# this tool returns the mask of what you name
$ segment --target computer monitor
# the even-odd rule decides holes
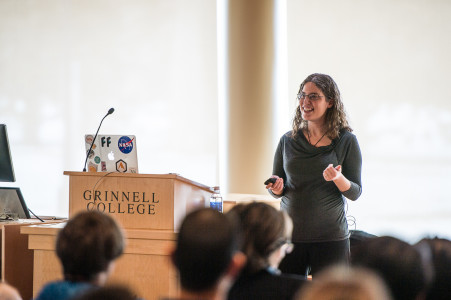
[[[9,144],[6,125],[4,124],[0,124],[0,182],[15,182],[15,178],[12,161]]]
[[[27,207],[21,192],[20,188],[14,187],[0,187],[0,221],[18,219],[29,219],[30,217],[29,211]]]

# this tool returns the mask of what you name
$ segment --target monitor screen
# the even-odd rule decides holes
[[[15,182],[15,178],[13,168],[12,160],[10,151],[8,138],[6,124],[0,124],[0,182]]]
[[[7,220],[25,219],[29,219],[30,215],[27,207],[23,198],[20,188],[14,187],[0,187],[0,221]]]

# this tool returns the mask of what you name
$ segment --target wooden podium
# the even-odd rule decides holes
[[[80,211],[95,209],[112,215],[126,229],[143,229],[176,230],[182,218],[193,208],[209,206],[209,200],[213,189],[175,174],[152,175],[148,174],[116,173],[84,172],[63,172],[69,176],[69,218]]]
[[[179,290],[177,275],[170,262],[169,251],[174,244],[178,227],[186,213],[195,208],[208,206],[213,189],[209,187],[184,178],[176,174],[153,175],[147,174],[84,172],[64,172],[69,178],[69,219],[80,211],[96,209],[110,215],[118,221],[124,229],[126,240],[126,247],[124,253],[116,262],[116,268],[108,283],[122,283],[130,286],[140,297],[150,300],[165,296],[176,296]],[[29,247],[34,253],[33,293],[35,297],[44,284],[51,280],[62,279],[62,269],[55,253],[55,244],[57,232],[61,229],[61,225],[37,226],[21,227],[21,233],[29,234]]]
[[[33,251],[29,250],[27,236],[20,234],[21,228],[35,224],[59,223],[63,220],[47,220],[43,223],[36,219],[21,219],[14,221],[6,221],[0,222],[1,250],[1,279],[16,287],[19,291],[23,299],[31,299],[33,290]]]

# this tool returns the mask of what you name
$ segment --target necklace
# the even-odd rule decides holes
[[[308,142],[315,147],[316,147],[318,143],[322,140],[325,135],[326,135],[327,131],[321,136],[317,142],[313,145],[310,139],[310,133],[308,128],[307,126],[307,130]]]

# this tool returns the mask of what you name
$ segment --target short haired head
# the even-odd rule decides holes
[[[71,218],[57,236],[56,248],[56,252],[63,266],[65,280],[78,281],[92,281],[99,273],[107,270],[111,262],[117,258],[123,253],[124,245],[123,235],[121,229],[114,219],[108,215],[97,211],[83,211]]]
[[[299,294],[296,298],[300,300],[314,300],[318,299],[325,300],[335,300],[339,299],[354,300],[359,300],[363,299],[370,300],[388,300],[392,299],[389,291],[383,280],[371,270],[363,268],[352,268],[342,265],[334,265],[326,268],[321,271],[310,284],[303,286],[299,292]]]
[[[291,235],[292,223],[286,212],[277,210],[272,206],[262,202],[253,202],[248,204],[239,204],[234,206],[229,212],[229,214],[235,214],[238,218],[243,237],[242,252],[247,256],[247,264],[242,272],[250,273],[254,273],[269,266],[269,259],[270,255],[285,243],[291,240]]]
[[[373,238],[363,241],[353,248],[351,255],[351,263],[356,266],[366,267],[376,272],[383,278],[390,289],[392,294],[395,299],[415,299],[424,292],[427,283],[427,279],[420,254],[413,246],[408,243],[391,236],[383,236]]]
[[[430,267],[431,271],[431,281],[426,294],[426,299],[451,299],[451,240],[442,238],[434,237],[436,238],[424,238],[418,242],[415,246],[422,253],[427,267]]]
[[[226,271],[231,262],[232,258],[239,249],[239,239],[236,221],[231,217],[210,208],[201,208],[187,214],[180,227],[175,250],[172,257],[174,264],[179,272],[181,285],[184,289],[195,292],[207,290],[214,287],[221,277]]]
[[[341,97],[340,92],[337,85],[330,75],[315,73],[310,75],[302,82],[298,93],[301,93],[305,85],[309,82],[311,82],[317,86],[323,93],[327,102],[332,101],[333,105],[327,110],[326,115],[325,124],[328,136],[332,139],[338,137],[340,129],[345,129],[352,132],[352,130],[348,123],[345,109]],[[296,136],[297,132],[301,129],[307,127],[307,121],[303,119],[298,104],[293,122],[293,128],[292,137]]]

